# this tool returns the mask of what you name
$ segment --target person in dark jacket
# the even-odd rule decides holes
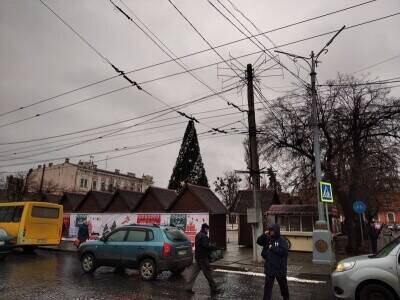
[[[257,244],[263,247],[261,254],[265,261],[264,268],[265,273],[264,300],[271,300],[274,281],[276,279],[280,287],[281,294],[284,300],[289,300],[289,293],[287,281],[287,269],[288,247],[287,241],[280,235],[280,228],[278,224],[269,224],[268,230],[257,239]]]
[[[368,233],[370,240],[372,251],[373,255],[377,253],[377,245],[380,233],[381,233],[382,227],[381,225],[375,222],[375,219],[372,219],[372,222],[370,223]]]
[[[79,227],[78,234],[78,239],[80,244],[85,242],[89,237],[89,233],[88,222],[86,219]]]
[[[193,293],[192,288],[197,277],[200,271],[202,271],[208,282],[212,293],[219,293],[220,291],[217,286],[212,276],[210,267],[209,258],[210,251],[216,250],[216,247],[210,245],[208,234],[209,228],[208,224],[204,223],[201,227],[201,231],[196,235],[195,240],[195,256],[196,264],[191,266],[190,273],[186,279],[185,290],[190,293]]]

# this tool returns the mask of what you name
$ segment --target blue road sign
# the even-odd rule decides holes
[[[364,202],[360,200],[353,202],[353,210],[356,214],[360,214],[360,215],[364,213],[366,210],[366,206]]]
[[[326,203],[332,203],[334,202],[333,195],[332,187],[330,183],[321,181],[320,184],[320,201]]]

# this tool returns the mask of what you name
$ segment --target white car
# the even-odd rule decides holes
[[[400,299],[400,239],[398,238],[388,244],[375,255],[366,255],[348,258],[339,262],[335,270],[331,275],[333,291],[336,298],[340,299],[373,300],[377,299],[392,300]]]

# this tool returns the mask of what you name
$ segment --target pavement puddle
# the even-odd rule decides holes
[[[246,271],[225,270],[223,269],[216,269],[213,271],[217,272],[235,274],[244,275],[249,276],[264,277],[266,276],[262,273]],[[292,276],[288,276],[287,279],[290,282],[304,283],[319,284],[325,284],[328,282],[324,281],[316,280],[297,278]]]

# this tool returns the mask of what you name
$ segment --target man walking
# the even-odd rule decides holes
[[[195,257],[196,263],[189,268],[190,274],[187,276],[186,281],[185,290],[190,293],[194,293],[192,288],[197,277],[200,271],[202,271],[208,282],[212,293],[215,294],[220,292],[211,274],[211,271],[209,263],[209,255],[211,251],[216,249],[214,246],[210,245],[208,235],[209,228],[208,224],[204,223],[201,227],[201,231],[196,235],[195,240]]]
[[[86,241],[89,237],[89,232],[88,221],[86,220],[79,226],[78,235],[79,244],[86,242]]]
[[[274,281],[276,279],[279,285],[282,296],[284,300],[289,300],[289,294],[287,280],[286,276],[287,272],[288,245],[286,241],[280,234],[280,228],[278,224],[272,224],[268,226],[268,230],[257,239],[257,244],[263,247],[261,254],[265,261],[264,268],[265,273],[264,300],[271,300]]]

